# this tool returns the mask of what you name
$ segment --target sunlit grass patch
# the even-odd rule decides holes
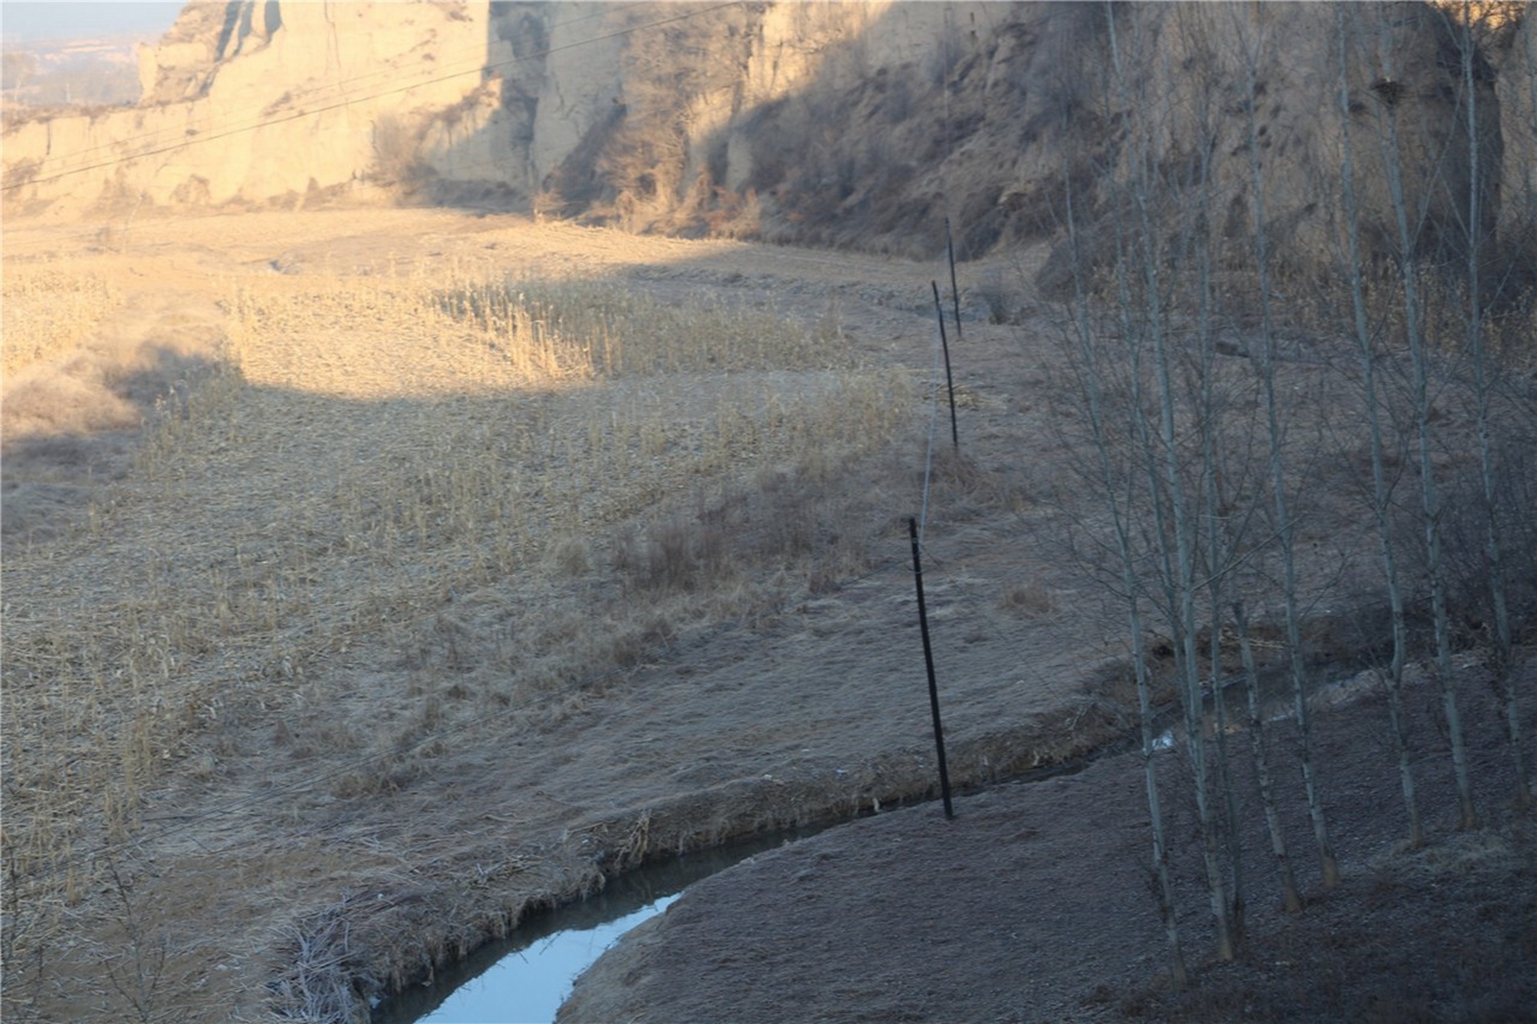
[[[73,273],[45,264],[7,263],[3,279],[3,300],[0,304],[0,336],[4,354],[0,359],[0,371],[7,377],[28,366],[65,357],[79,345],[121,299],[116,290],[99,274]]]
[[[591,375],[613,376],[667,372],[825,368],[847,363],[847,352],[760,310],[726,304],[703,295],[669,303],[652,294],[614,283],[516,281],[466,285],[434,294],[434,301],[448,316],[478,325],[484,332],[502,339],[508,352],[525,345],[563,365],[581,366]]]
[[[366,397],[444,392],[473,393],[652,374],[851,368],[851,360],[842,339],[821,339],[762,310],[727,304],[703,295],[668,302],[617,283],[536,280],[467,280],[445,287],[435,280],[398,277],[276,281],[239,287],[233,299],[233,338],[253,383],[272,383],[314,392]],[[315,344],[315,331],[325,332],[325,343]]]

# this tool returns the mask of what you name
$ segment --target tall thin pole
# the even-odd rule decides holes
[[[947,338],[940,295],[936,282],[931,280],[943,351],[952,426],[952,438],[954,447],[958,452],[958,432],[953,381]]]
[[[927,674],[941,788],[946,818],[953,819],[954,815],[943,738],[936,678],[922,580],[921,562],[916,519],[910,517],[909,522],[919,617]]]
[[[963,341],[956,270],[956,264],[949,217],[948,214],[945,218],[945,223],[947,250],[952,288],[952,300],[955,324],[958,344]]]

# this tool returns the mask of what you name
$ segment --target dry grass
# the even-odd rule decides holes
[[[1051,614],[1057,607],[1050,589],[1035,581],[1026,581],[1009,587],[1001,596],[998,603],[1001,608],[1023,617],[1046,616]]]
[[[610,286],[532,280],[504,283],[464,274],[461,280],[316,276],[258,278],[230,288],[228,361],[151,423],[129,479],[103,493],[82,528],[51,546],[6,557],[5,731],[7,964],[28,964],[70,949],[102,881],[92,853],[141,835],[151,793],[173,787],[244,793],[229,765],[259,763],[267,786],[312,781],[298,805],[359,800],[399,791],[455,750],[491,743],[509,714],[548,727],[699,623],[764,608],[834,564],[863,565],[858,537],[832,536],[842,479],[911,417],[907,378],[860,365],[836,338],[814,338],[767,316],[702,300],[662,304]],[[290,936],[305,955],[284,984],[303,1013],[337,998],[309,963],[344,954],[320,919]],[[111,294],[85,283],[71,331],[25,342],[18,359],[71,344]],[[367,691],[317,664],[358,661],[407,688]],[[28,974],[7,967],[7,1010],[24,1012]],[[6,360],[13,358],[8,276]]]
[[[6,264],[0,318],[0,372],[7,378],[36,363],[58,361],[73,352],[121,298],[100,275],[75,273],[46,263]]]

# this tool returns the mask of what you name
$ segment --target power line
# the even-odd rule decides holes
[[[731,0],[709,7],[553,47],[535,53],[479,64],[474,68],[452,72],[377,92],[333,101],[312,110],[304,110],[247,125],[221,130],[132,154],[92,163],[21,182],[0,186],[2,192],[53,182],[72,176],[177,151],[344,108],[352,104],[396,95],[474,74],[478,75],[529,60],[611,39],[621,38],[641,31],[684,21],[742,4],[745,0]]]

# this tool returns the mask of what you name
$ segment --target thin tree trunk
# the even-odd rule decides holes
[[[1244,875],[1240,823],[1236,794],[1231,776],[1227,736],[1228,726],[1222,676],[1222,645],[1223,625],[1221,576],[1213,573],[1210,589],[1211,598],[1210,679],[1213,707],[1214,736],[1217,749],[1218,786],[1223,796],[1228,848],[1228,870],[1231,884],[1230,925],[1234,947],[1241,946],[1244,938],[1245,922]]]
[[[1157,878],[1161,913],[1164,921],[1170,959],[1172,985],[1177,990],[1183,990],[1188,984],[1187,970],[1183,957],[1176,916],[1176,903],[1155,764],[1156,738],[1151,698],[1151,687],[1146,659],[1145,636],[1138,606],[1140,594],[1134,590],[1129,597],[1130,623],[1133,639],[1133,656],[1138,699],[1144,779],[1150,817],[1153,823],[1153,859]],[[1135,586],[1134,573],[1128,573],[1128,584]]]
[[[1482,226],[1480,147],[1483,141],[1478,126],[1471,5],[1465,0],[1462,15],[1461,47],[1463,87],[1466,103],[1470,185],[1468,194],[1466,283],[1468,298],[1467,338],[1474,368],[1484,521],[1486,571],[1494,623],[1496,684],[1503,697],[1510,747],[1515,762],[1518,806],[1527,807],[1531,799],[1513,668],[1513,646],[1497,517],[1496,470],[1491,433],[1490,412],[1491,389],[1483,323],[1483,304],[1480,262],[1485,242]]]
[[[1299,912],[1302,906],[1289,856],[1274,792],[1259,675],[1253,654],[1248,621],[1242,600],[1233,602],[1234,618],[1245,676],[1251,745],[1262,805],[1281,882],[1286,909],[1290,912]]]
[[[1222,799],[1226,834],[1227,870],[1231,888],[1228,909],[1232,945],[1235,949],[1243,943],[1245,926],[1244,870],[1238,802],[1230,770],[1226,700],[1223,691],[1222,647],[1223,635],[1223,587],[1241,538],[1227,534],[1226,502],[1221,467],[1226,450],[1225,409],[1218,396],[1212,272],[1210,158],[1216,137],[1208,105],[1199,108],[1199,192],[1195,234],[1197,285],[1197,385],[1200,405],[1197,413],[1201,442],[1201,477],[1198,489],[1200,521],[1204,523],[1206,546],[1205,577],[1210,603],[1209,672],[1217,785]]]
[[[1178,671],[1183,684],[1190,758],[1194,771],[1193,789],[1202,836],[1202,850],[1213,916],[1218,959],[1231,960],[1234,954],[1225,888],[1217,852],[1204,739],[1200,725],[1201,699],[1200,673],[1196,657],[1194,555],[1189,501],[1181,474],[1175,419],[1175,405],[1165,313],[1159,237],[1150,208],[1154,194],[1148,141],[1136,133],[1148,126],[1138,124],[1133,130],[1131,199],[1134,207],[1133,236],[1140,265],[1141,304],[1133,317],[1130,303],[1122,307],[1127,316],[1123,325],[1129,344],[1144,335],[1151,343],[1158,393],[1158,432],[1155,440],[1147,428],[1140,401],[1134,405],[1148,473],[1165,594]],[[1124,108],[1134,110],[1111,15],[1112,58]],[[1125,260],[1118,262],[1118,277],[1126,278]]]
[[[1301,772],[1325,887],[1337,885],[1340,873],[1328,831],[1326,816],[1315,774],[1312,752],[1311,724],[1306,691],[1306,674],[1302,653],[1294,529],[1289,508],[1283,454],[1283,434],[1275,388],[1276,360],[1263,177],[1259,160],[1260,148],[1254,104],[1256,90],[1254,53],[1246,52],[1246,113],[1257,274],[1261,309],[1261,344],[1257,365],[1261,376],[1269,444],[1269,470],[1284,578],[1285,617],[1295,716],[1299,735]]]
[[[1347,278],[1350,285],[1355,335],[1361,358],[1365,404],[1370,440],[1374,510],[1389,599],[1393,641],[1390,667],[1384,678],[1411,847],[1422,846],[1424,839],[1402,706],[1402,681],[1407,648],[1407,624],[1389,512],[1392,498],[1386,478],[1383,435],[1376,383],[1376,355],[1368,326],[1362,278],[1363,269],[1359,235],[1359,210],[1354,188],[1354,159],[1349,107],[1349,90],[1345,75],[1347,64],[1346,28],[1343,9],[1335,8],[1340,59],[1340,106],[1342,145],[1342,193],[1347,241]]]
[[[1412,374],[1412,392],[1419,457],[1421,506],[1436,648],[1435,665],[1442,696],[1460,808],[1461,828],[1472,829],[1478,825],[1468,770],[1466,746],[1454,684],[1445,576],[1441,548],[1441,505],[1433,464],[1434,439],[1431,424],[1432,404],[1429,395],[1429,360],[1418,287],[1416,251],[1419,221],[1411,228],[1400,163],[1402,150],[1395,105],[1385,105],[1386,146],[1385,163],[1399,246],[1399,263]],[[1391,47],[1384,47],[1384,77],[1394,81]]]
[[[1081,276],[1082,264],[1075,258],[1073,275],[1075,291],[1073,322],[1083,376],[1083,388],[1105,499],[1112,518],[1132,640],[1135,685],[1137,694],[1144,782],[1152,835],[1152,869],[1156,882],[1155,892],[1166,933],[1172,986],[1181,991],[1189,984],[1177,920],[1177,906],[1155,760],[1156,734],[1140,606],[1142,598],[1127,517],[1134,506],[1130,498],[1123,507],[1119,497],[1118,473],[1114,472],[1097,360]],[[1070,188],[1065,212],[1070,243],[1076,246],[1077,236],[1072,193]]]

